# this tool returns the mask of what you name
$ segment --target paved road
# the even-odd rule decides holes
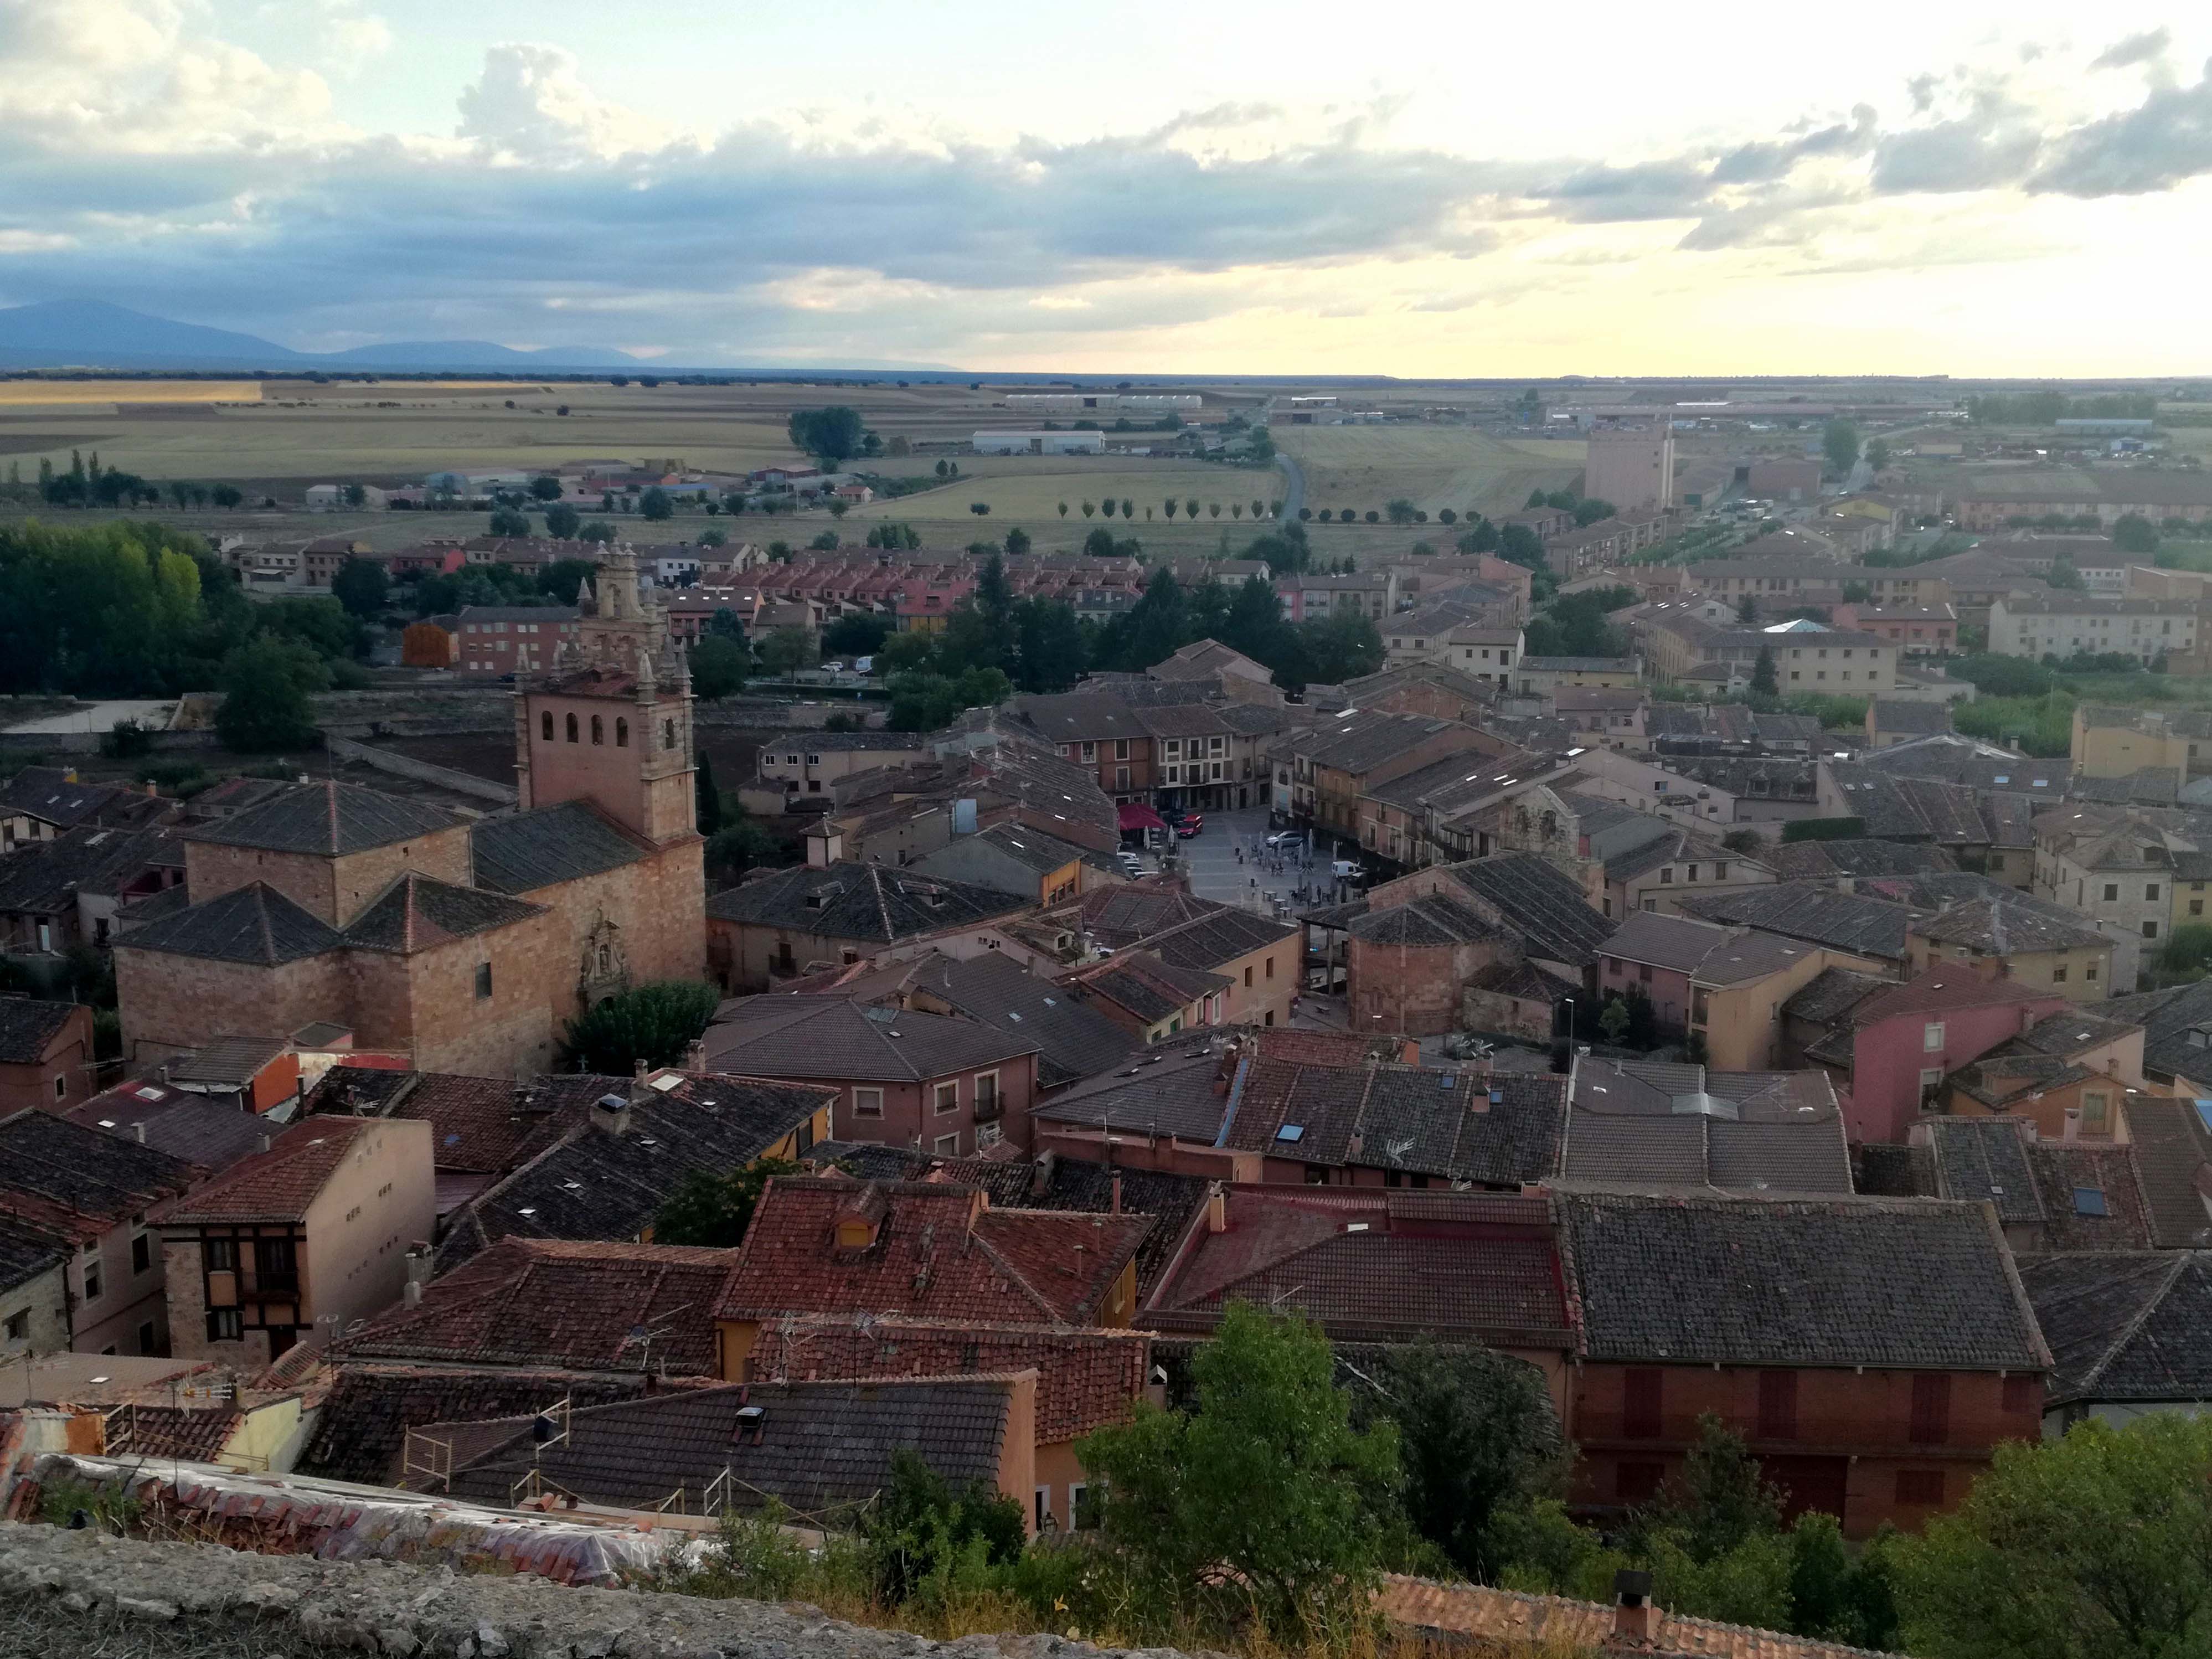
[[[1253,848],[1271,830],[1267,811],[1256,809],[1208,814],[1201,834],[1181,842],[1181,851],[1189,872],[1194,894],[1219,902],[1251,906],[1256,895],[1267,902],[1280,896],[1294,913],[1318,902],[1332,902],[1336,896],[1327,872],[1334,850],[1332,838],[1323,836],[1313,855],[1313,868],[1286,863],[1279,872],[1253,860]],[[1322,896],[1311,901],[1294,898],[1291,890],[1301,884],[1312,888],[1317,882]],[[1356,848],[1346,855],[1357,857]]]
[[[1279,518],[1279,522],[1296,521],[1304,503],[1305,485],[1301,469],[1291,457],[1278,449],[1274,464],[1285,474],[1286,481],[1283,507]]]

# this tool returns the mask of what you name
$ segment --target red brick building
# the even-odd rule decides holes
[[[469,606],[460,611],[455,625],[456,666],[465,672],[505,674],[543,671],[553,667],[562,648],[578,635],[578,612],[574,607]]]
[[[1986,1203],[1850,1199],[1816,1201],[1565,1193],[1554,1196],[1560,1249],[1581,1316],[1583,1350],[1565,1423],[1580,1453],[1572,1502],[1589,1510],[1614,1513],[1650,1500],[1699,1437],[1698,1419],[1710,1413],[1745,1439],[1793,1514],[1814,1509],[1837,1516],[1848,1536],[1863,1539],[1887,1522],[1910,1529],[1959,1505],[2000,1443],[2039,1437],[2045,1376],[2053,1364],[1995,1216]]]

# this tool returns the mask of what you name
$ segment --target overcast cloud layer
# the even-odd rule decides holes
[[[1492,158],[1393,139],[1396,104],[1382,92],[1325,109],[1200,100],[1173,122],[1090,141],[976,137],[937,118],[826,120],[744,115],[702,131],[604,99],[567,47],[528,40],[489,44],[442,131],[365,131],[345,118],[342,73],[267,59],[184,0],[0,0],[0,303],[87,296],[315,348],[429,335],[642,349],[684,363],[921,359],[972,366],[1478,373],[1530,371],[1516,353],[1559,347],[1577,307],[1612,345],[1559,368],[1667,368],[1670,348],[1644,333],[1731,305],[1768,354],[1760,313],[1797,316],[1790,278],[1857,283],[1838,307],[1862,326],[1885,306],[1924,308],[1909,337],[1940,340],[1960,266],[2018,267],[1990,291],[2015,308],[2073,292],[2069,261],[2111,255],[2112,234],[2202,237],[2212,171],[2212,65],[2180,62],[2162,27],[2051,53],[2028,45],[1899,80],[1776,130],[1655,144],[1644,154]],[[301,0],[340,61],[373,63],[405,49],[386,19],[346,0]],[[2113,363],[2136,373],[2212,368],[2199,313],[2169,320],[2170,364]],[[1842,362],[1802,323],[1796,368],[1905,366]]]

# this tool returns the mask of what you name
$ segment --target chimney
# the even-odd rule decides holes
[[[806,861],[809,867],[827,868],[842,859],[842,833],[825,825],[808,831],[805,836]]]
[[[2030,1005],[2023,1005],[2020,1010],[2020,1032],[2024,1035],[2031,1030],[2036,1022],[2036,1017]]]
[[[611,1092],[600,1097],[594,1104],[590,1116],[593,1127],[606,1133],[618,1137],[626,1133],[629,1126],[630,1102],[624,1096]]]
[[[1650,1644],[1657,1625],[1658,1611],[1649,1602],[1653,1577],[1649,1571],[1623,1569],[1615,1573],[1616,1605],[1613,1633],[1614,1640]]]
[[[2065,1108],[2061,1140],[2066,1143],[2075,1143],[2079,1138],[2081,1114],[2081,1108]]]
[[[258,1152],[265,1154],[270,1151],[272,1144],[271,1136],[265,1132],[258,1136]]]
[[[702,1037],[691,1042],[685,1049],[683,1069],[694,1073],[703,1073],[707,1069],[707,1053]]]
[[[1218,1234],[1226,1231],[1225,1192],[1218,1182],[1211,1184],[1206,1200],[1206,1226],[1209,1233]]]
[[[1121,1170],[1117,1168],[1113,1170],[1110,1179],[1110,1192],[1109,1213],[1118,1217],[1122,1212],[1122,1181]]]
[[[146,1129],[144,1121],[141,1120],[132,1125],[135,1140],[141,1145],[146,1144]]]

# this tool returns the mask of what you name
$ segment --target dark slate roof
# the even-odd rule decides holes
[[[1147,951],[1126,949],[1103,964],[1085,969],[1071,984],[1071,989],[1081,998],[1097,997],[1115,1003],[1148,1024],[1168,1018],[1212,993],[1227,988],[1232,982],[1224,975],[1168,963]]]
[[[400,876],[352,921],[343,932],[346,943],[351,947],[409,955],[548,914],[546,908],[481,889],[459,887],[412,872]]]
[[[1250,952],[1296,939],[1302,930],[1295,924],[1278,922],[1241,909],[1222,908],[1163,932],[1148,936],[1139,942],[1143,950],[1156,956],[1170,967],[1202,972],[1215,970]],[[1287,970],[1296,971],[1296,959],[1287,964]]]
[[[2043,1371],[2048,1355],[1999,1234],[1980,1205],[1908,1200],[1752,1200],[1698,1197],[1662,1198],[1566,1192],[1555,1198],[1566,1263],[1579,1297],[1590,1358],[1620,1362]]]
[[[1200,1042],[1186,1053],[1152,1048],[1106,1073],[1091,1079],[1032,1106],[1032,1119],[1110,1129],[1122,1134],[1166,1135],[1211,1144],[1219,1133],[1227,1099],[1224,1059],[1208,1043]]]
[[[1479,942],[1500,937],[1500,930],[1476,911],[1444,893],[1423,896],[1388,908],[1371,911],[1352,919],[1347,932],[1367,944],[1433,946]]]
[[[516,896],[637,862],[645,851],[635,839],[585,801],[571,801],[528,812],[487,818],[471,827],[472,874],[477,888]]]
[[[1857,970],[1832,967],[1823,970],[1782,1005],[1784,1016],[1826,1025],[1843,1018],[1862,1001],[1892,985],[1895,981]]]
[[[1850,1194],[1854,1188],[1844,1121],[1825,1073],[1723,1073],[1696,1066],[1628,1061],[1601,1062],[1584,1057],[1577,1065],[1565,1147],[1564,1174],[1568,1180],[1630,1186],[1639,1189],[1721,1188],[1744,1194]]]
[[[1557,1173],[1566,1124],[1566,1079],[1550,1073],[1497,1073],[1375,1063],[1357,1066],[1306,1064],[1263,1054],[1241,1066],[1218,1145],[1317,1164],[1395,1170],[1490,1186],[1518,1186]]]
[[[2045,1239],[2048,1249],[2062,1251],[2100,1251],[2150,1248],[2155,1243],[2135,1148],[2130,1144],[2038,1140],[2028,1145],[2029,1166],[2034,1170],[2045,1212]]]
[[[913,989],[942,1000],[968,1018],[1038,1045],[1041,1087],[1054,1088],[1109,1071],[1127,1058],[1139,1045],[1125,1028],[1070,996],[1062,987],[1031,973],[1002,953],[987,953],[962,960],[934,953],[907,981]]]
[[[294,787],[261,804],[184,832],[187,840],[283,853],[337,855],[363,852],[454,827],[462,821],[446,810],[416,800],[394,798],[361,786],[327,780]]]
[[[706,902],[708,917],[735,923],[787,929],[820,936],[889,944],[1017,914],[1034,902],[983,885],[914,874],[873,863],[842,860],[823,868],[804,866],[771,872],[714,895]]]
[[[2067,793],[2071,763],[2066,759],[2038,759],[2010,754],[1995,746],[1960,736],[1946,734],[1932,736],[1863,754],[1859,763],[1868,769],[1897,777],[1964,785],[1980,790],[2002,791],[2056,800]]]
[[[47,1048],[78,1011],[79,1004],[11,996],[0,996],[0,1063],[35,1065],[42,1060]]]
[[[344,936],[266,884],[254,883],[195,905],[145,921],[118,936],[118,944],[126,948],[271,966],[343,949]]]
[[[567,1373],[482,1369],[451,1370],[346,1363],[338,1367],[296,1471],[311,1477],[397,1486],[420,1484],[403,1480],[402,1465],[408,1428],[509,1416],[530,1417],[566,1397],[575,1409],[641,1396],[652,1386],[642,1372],[626,1376],[589,1376]]]
[[[2141,1024],[2144,1030],[2144,1071],[2160,1078],[2185,1077],[2197,1083],[2212,1083],[2212,978],[2180,987],[2142,994],[2114,998],[2099,1006],[2106,1017]]]
[[[1460,722],[1445,719],[1364,709],[1347,713],[1286,737],[1282,747],[1316,765],[1359,775],[1445,733],[1469,729]]]
[[[1910,700],[1876,698],[1873,701],[1872,710],[1876,732],[1928,735],[1949,732],[1953,726],[1948,704]]]
[[[66,1261],[73,1253],[73,1247],[51,1233],[0,1213],[0,1291],[13,1291]]]
[[[454,1217],[438,1254],[441,1271],[465,1260],[473,1247],[508,1237],[596,1240],[635,1240],[676,1188],[696,1170],[721,1173],[748,1166],[807,1121],[825,1098],[823,1090],[742,1077],[678,1074],[683,1079],[665,1092],[648,1086],[631,1109],[628,1133],[617,1135],[589,1124],[571,1129],[559,1142],[468,1202]],[[600,1079],[601,1091],[630,1095],[632,1079]]]
[[[2021,1121],[2007,1117],[1932,1116],[1926,1121],[1938,1197],[1990,1203],[2006,1224],[2036,1224],[2045,1220],[2045,1212],[2028,1158]]]
[[[1803,883],[1781,883],[1729,892],[1683,898],[1677,902],[1683,912],[1704,918],[1752,927],[1861,955],[1895,960],[1905,957],[1907,927],[1923,914],[1903,905]]]
[[[863,1003],[844,996],[768,994],[729,1000],[720,1006],[703,1036],[709,1066],[756,1076],[842,1081],[848,1079],[908,1082],[932,1079],[1038,1052],[1041,1044],[1018,1024],[1006,1030],[966,1019]]]
[[[2212,1253],[2153,1251],[2067,1255],[2022,1259],[2020,1273],[2056,1363],[2045,1403],[2212,1401]]]
[[[998,824],[981,832],[978,838],[1000,849],[1024,866],[1043,876],[1089,856],[1087,849],[1059,837],[1016,823]]]
[[[40,766],[22,768],[0,787],[0,816],[26,815],[64,829],[91,820],[122,792],[113,787],[70,780],[64,769]]]
[[[2202,1185],[2212,1173],[2212,1133],[2195,1100],[2131,1093],[2127,1096],[2124,1109],[2149,1211],[2152,1234],[2159,1247],[2170,1249],[2212,1247],[2212,1224],[2201,1197]]]
[[[143,1145],[220,1173],[255,1152],[270,1126],[264,1119],[234,1102],[167,1086],[150,1079],[125,1082],[71,1109],[64,1116],[73,1123],[139,1140]]]
[[[1445,867],[1445,872],[1498,915],[1504,924],[1523,933],[1529,956],[1577,968],[1594,963],[1613,926],[1587,902],[1576,879],[1540,854],[1529,853],[1510,853]]]
[[[769,1383],[686,1390],[573,1412],[567,1442],[537,1449],[528,1423],[519,1424],[502,1445],[453,1472],[453,1496],[505,1506],[516,1483],[535,1468],[550,1482],[593,1504],[653,1509],[681,1489],[686,1513],[702,1509],[707,1488],[722,1477],[733,1509],[750,1511],[774,1499],[797,1522],[850,1515],[889,1486],[894,1453],[911,1450],[957,1491],[975,1483],[994,1490],[1011,1419],[1012,1385],[1004,1378],[972,1377]],[[749,1405],[763,1412],[759,1435],[738,1433],[739,1411]]]
[[[1948,849],[1929,844],[1864,838],[1779,844],[1762,850],[1760,860],[1772,868],[1779,882],[1842,877],[1911,875],[1954,871],[1958,866]]]
[[[181,867],[183,848],[167,828],[118,829],[87,825],[70,830],[51,841],[27,843],[0,858],[0,911],[50,913],[75,908],[79,894],[115,896],[128,884],[157,867]]]
[[[97,1233],[185,1190],[198,1172],[191,1163],[123,1137],[86,1127],[28,1108],[0,1121],[0,1209],[74,1236],[88,1228]]]

